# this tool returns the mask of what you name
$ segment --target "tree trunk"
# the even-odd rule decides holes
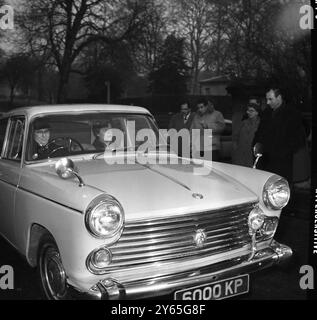
[[[15,86],[11,86],[10,89],[10,106],[13,106],[14,96]]]
[[[69,77],[69,72],[65,71],[62,71],[60,74],[59,79],[57,97],[57,103],[64,103],[67,97],[67,85]]]
[[[195,94],[199,94],[198,89],[198,81],[199,69],[198,71],[195,67],[194,75],[193,75],[191,93],[195,95]]]
[[[42,75],[43,71],[42,68],[39,68],[37,72],[37,92],[38,100],[40,101],[44,101],[43,84],[43,73]]]

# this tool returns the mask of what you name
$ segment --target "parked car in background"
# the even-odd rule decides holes
[[[249,273],[287,261],[292,256],[292,249],[274,240],[274,236],[282,209],[289,201],[289,188],[286,180],[268,172],[216,162],[191,161],[185,162],[169,151],[165,143],[156,144],[160,134],[152,116],[146,109],[132,106],[104,105],[52,105],[21,108],[6,113],[0,120],[0,234],[25,257],[31,267],[36,267],[44,295],[49,299],[85,298],[90,299],[138,299],[170,294],[174,299],[203,300],[228,298],[248,292],[250,287]],[[44,121],[49,129],[51,148],[46,158],[40,158],[34,151],[34,136],[37,121]],[[111,124],[112,134],[119,133],[109,150],[94,149],[95,125],[104,121]],[[143,141],[147,146],[146,150],[141,148],[142,140],[135,139],[143,128],[154,134]],[[40,129],[42,134],[48,134],[47,129]]]

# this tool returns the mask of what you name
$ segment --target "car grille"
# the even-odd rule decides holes
[[[251,242],[248,227],[248,216],[255,203],[248,203],[248,204],[226,208],[219,210],[188,214],[179,217],[163,218],[147,220],[126,223],[123,233],[119,241],[110,247],[112,254],[112,262],[109,267],[109,271],[114,268],[125,268],[142,264],[142,265],[151,263],[185,258],[190,257],[201,257],[218,254],[224,252],[240,248]],[[202,231],[205,236],[203,245],[199,246],[195,240],[195,236]]]

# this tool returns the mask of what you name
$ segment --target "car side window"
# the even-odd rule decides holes
[[[1,119],[0,122],[0,156],[1,156],[4,143],[5,139],[6,131],[7,129],[8,119]]]
[[[6,147],[4,158],[11,160],[19,161],[21,160],[23,144],[24,130],[25,119],[21,117],[19,117],[11,119],[8,137],[8,141]]]

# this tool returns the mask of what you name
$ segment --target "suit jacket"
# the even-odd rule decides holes
[[[182,113],[178,113],[172,116],[171,120],[170,121],[168,130],[169,129],[174,129],[178,132],[183,129],[187,129],[189,133],[190,128],[195,115],[196,114],[192,112],[187,115],[187,119],[184,119],[184,117]],[[187,140],[186,138],[178,139],[175,145],[174,144],[174,140],[169,138],[167,142],[171,144],[171,149],[175,151],[179,156],[189,157],[190,155],[190,145],[191,147],[190,135],[188,135]],[[186,149],[183,149],[183,143],[186,147]]]
[[[169,129],[171,129],[173,128],[177,130],[178,131],[184,128],[186,129],[190,129],[195,113],[191,112],[188,116],[186,121],[182,113],[178,113],[172,116],[169,123]]]

